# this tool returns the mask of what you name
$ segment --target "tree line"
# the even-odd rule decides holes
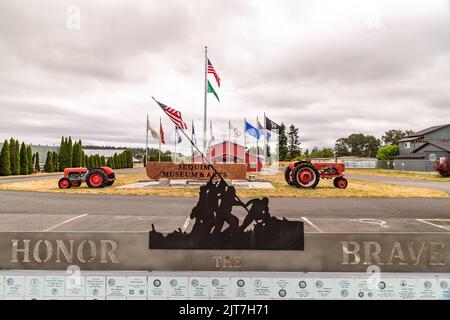
[[[32,154],[32,150],[30,145],[26,145],[23,141],[20,145],[19,140],[11,138],[9,141],[5,140],[0,153],[0,176],[19,175],[27,175],[36,172],[40,172],[39,157],[39,153]]]
[[[129,168],[133,168],[133,155],[131,150],[124,150],[121,154],[116,153],[110,158],[98,155],[86,155],[83,150],[82,140],[73,142],[71,137],[62,137],[58,154],[56,151],[48,151],[44,167],[44,172],[59,172],[71,167],[82,167],[93,168],[106,165],[114,169]],[[0,155],[0,176],[19,175],[27,175],[32,173],[41,171],[39,153],[32,154],[31,145],[20,144],[18,140],[13,138],[4,141]]]

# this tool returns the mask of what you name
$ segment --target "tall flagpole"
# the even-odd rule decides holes
[[[159,154],[158,161],[161,162],[161,138],[162,140],[161,132],[160,132],[159,137]],[[160,130],[161,131],[162,124],[161,120],[161,116],[160,118]]]
[[[231,158],[230,160],[228,159],[232,157],[231,156],[230,154],[231,150],[230,139],[231,139],[230,134],[231,122],[229,118],[228,135],[228,143],[226,153],[227,153],[226,158],[226,163],[227,163],[231,162]]]
[[[203,145],[203,153],[206,154],[207,130],[207,101],[208,81],[207,77],[208,67],[207,48],[207,46],[205,46],[205,73],[204,92],[204,116]]]
[[[149,117],[147,113],[146,131],[146,145],[145,160],[144,167],[146,167],[148,160],[148,139],[149,123]]]
[[[192,120],[192,124],[191,139],[193,142],[194,138],[194,120]],[[192,163],[194,163],[194,149],[192,143],[191,146],[191,151],[192,159]]]
[[[246,153],[246,119],[244,116],[244,164],[248,165],[247,164]],[[250,163],[250,159],[249,157],[249,161]]]
[[[176,149],[177,143],[177,127],[175,124],[175,139],[174,137],[175,145],[174,143],[175,147],[175,154],[174,159],[175,161],[173,162],[177,163],[177,149],[176,151],[177,147]]]
[[[266,125],[266,115],[264,111],[264,128],[265,140],[264,153],[265,165],[267,162],[268,152],[268,137]]]
[[[257,139],[256,144],[256,172],[258,172],[259,158],[259,148],[258,141],[259,143],[259,139],[257,136],[256,141]],[[257,119],[256,126],[260,137],[260,133],[258,117],[257,115]]]

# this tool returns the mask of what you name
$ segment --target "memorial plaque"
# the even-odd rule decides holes
[[[66,286],[65,293],[66,297],[70,297],[74,298],[79,297],[85,298],[85,284],[86,280],[84,276],[76,275],[72,275],[74,276],[66,276]]]
[[[4,286],[4,299],[7,300],[22,300],[24,297],[24,276],[11,275],[7,275],[6,277],[5,275]]]
[[[110,276],[106,278],[106,299],[109,300],[125,300],[127,295],[126,292],[127,278],[124,276]]]
[[[104,276],[86,276],[85,283],[86,299],[93,300],[104,300],[106,296],[106,280]]]
[[[210,165],[198,163],[194,164],[189,163],[183,164],[179,164],[168,162],[148,162],[146,169],[148,177],[152,179],[158,179],[165,178],[173,180],[175,179],[190,180],[209,180],[214,175],[214,171]],[[242,180],[246,179],[246,164],[214,164],[214,166],[223,179]]]
[[[314,278],[313,281],[313,291],[314,291],[313,295],[314,299],[321,299],[319,300],[328,299],[334,299],[336,294],[335,289],[335,279],[331,278]]]
[[[371,300],[375,299],[375,294],[377,286],[377,282],[373,281],[368,276],[366,277],[360,278],[356,278],[355,281],[355,297],[356,299],[365,300]]]
[[[272,298],[275,299],[291,299],[293,296],[293,288],[292,290],[293,283],[293,279],[287,278],[273,278],[272,281]]]
[[[186,275],[186,277],[170,277],[166,280],[168,280],[168,298],[171,299],[188,299],[189,297],[189,279]]]
[[[28,300],[43,299],[44,297],[44,291],[45,281],[44,276],[25,276],[25,299]]]
[[[148,279],[148,298],[151,299],[161,299],[159,300],[167,299],[168,295],[168,287],[167,278],[162,276],[158,277],[159,276],[153,277],[149,276]]]
[[[0,300],[3,300],[4,298],[4,276],[2,275],[0,275]]]
[[[231,284],[230,289],[230,295],[232,299],[245,300],[252,299],[252,285],[251,283],[252,279],[248,277],[237,277],[235,278],[231,278],[230,281]]]
[[[209,278],[205,277],[190,277],[189,280],[189,298],[192,299],[209,299]]]
[[[314,297],[314,279],[308,278],[296,278],[294,279],[293,280],[293,287],[292,285],[293,293],[293,298],[296,299],[313,299]]]
[[[253,299],[268,299],[272,298],[272,279],[267,277],[255,277],[251,279],[252,283],[252,295]]]
[[[425,278],[421,278],[417,279],[417,288],[418,292],[417,294],[417,298],[422,300],[437,299],[439,294],[438,293],[438,282],[437,278],[433,277],[429,277]]]
[[[337,277],[339,278],[335,278],[335,287],[334,289],[335,293],[334,295],[335,299],[355,299],[355,283],[353,278],[343,278]]]
[[[438,298],[441,299],[450,300],[450,277],[448,276],[444,276],[446,277],[438,277]]]
[[[210,298],[213,299],[229,299],[231,298],[230,293],[230,278],[228,277],[211,277],[210,279],[209,277],[210,291]]]
[[[65,276],[46,276],[45,279],[44,293],[45,297],[51,299],[55,299],[64,298],[65,296]]]
[[[376,290],[375,297],[376,299],[385,300],[393,300],[398,299],[397,285],[397,281],[394,278],[382,277],[381,278],[378,282]]]
[[[127,279],[127,299],[130,300],[143,300],[147,299],[147,277],[145,276],[128,276]]]
[[[411,278],[407,277],[403,278],[399,277],[396,280],[396,286],[397,298],[399,299],[406,300],[410,300],[415,299],[417,298],[417,294],[418,286],[417,279],[411,277]]]

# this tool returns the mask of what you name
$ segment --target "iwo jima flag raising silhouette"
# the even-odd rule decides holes
[[[198,204],[191,210],[190,219],[196,219],[190,233],[183,232],[180,228],[171,233],[165,235],[156,231],[154,224],[149,234],[149,249],[225,249],[258,250],[304,250],[304,227],[302,221],[290,221],[284,218],[279,219],[270,215],[269,210],[269,201],[268,197],[251,199],[245,203],[237,196],[235,188],[228,185],[215,168],[208,160],[179,125],[180,119],[184,125],[180,112],[178,121],[171,119],[192,145],[201,155],[204,160],[214,172],[207,184],[200,187]],[[247,213],[242,223],[233,213],[233,208],[243,208]],[[153,98],[160,107],[161,104]],[[214,178],[220,178],[215,183]]]

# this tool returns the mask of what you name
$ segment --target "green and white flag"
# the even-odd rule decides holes
[[[217,94],[212,86],[209,81],[208,79],[208,93],[213,93],[219,102],[220,102],[220,100]]]

